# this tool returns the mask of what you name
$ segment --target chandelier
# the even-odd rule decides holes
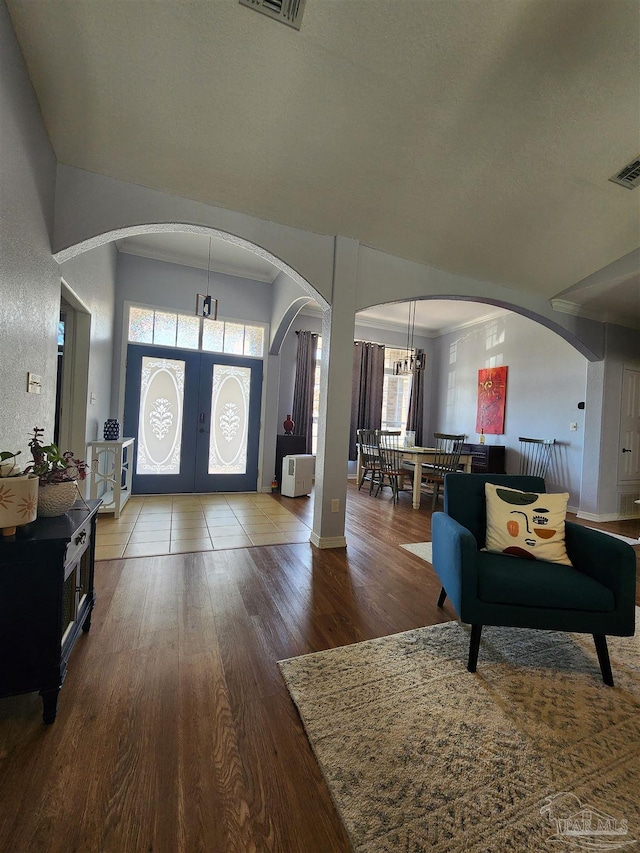
[[[211,244],[212,240],[209,236],[207,275],[207,290],[206,294],[196,293],[196,304],[195,315],[207,319],[217,320],[218,300],[210,295],[211,249]]]
[[[425,360],[424,355],[417,356],[414,345],[415,318],[416,306],[416,301],[409,302],[409,312],[407,332],[407,338],[406,353],[404,357],[394,362],[393,367],[393,375],[410,375],[425,369]]]

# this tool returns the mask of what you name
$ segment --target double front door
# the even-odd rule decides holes
[[[262,361],[258,359],[129,344],[127,354],[124,426],[124,435],[136,437],[133,477],[133,492],[139,494],[208,492],[217,491],[256,491],[257,487],[262,373]]]

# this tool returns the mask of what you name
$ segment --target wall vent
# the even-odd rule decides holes
[[[620,518],[636,518],[640,517],[640,504],[635,503],[635,501],[640,500],[640,493],[627,493],[618,495],[618,512]]]
[[[628,164],[621,170],[609,179],[611,181],[627,188],[632,189],[640,186],[640,155]]]
[[[300,29],[302,16],[306,0],[239,0],[240,4],[253,9],[298,30]]]

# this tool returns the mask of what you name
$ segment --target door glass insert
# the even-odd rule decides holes
[[[247,442],[248,436],[251,368],[230,365],[214,364],[213,371],[211,409],[211,422],[208,474],[245,474],[247,463]]]
[[[137,474],[179,474],[182,433],[185,365],[183,360],[143,356],[141,373],[137,465]]]

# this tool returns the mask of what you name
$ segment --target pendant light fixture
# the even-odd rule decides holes
[[[415,323],[416,301],[409,302],[409,312],[407,332],[407,338],[406,353],[404,357],[394,362],[393,369],[393,375],[410,375],[425,368],[425,361],[424,356],[417,356],[415,352],[414,341]]]
[[[206,294],[197,293],[196,298],[196,307],[195,312],[196,316],[206,319],[216,320],[218,311],[218,300],[210,295],[211,249],[212,237],[209,238],[207,273],[207,290]]]

